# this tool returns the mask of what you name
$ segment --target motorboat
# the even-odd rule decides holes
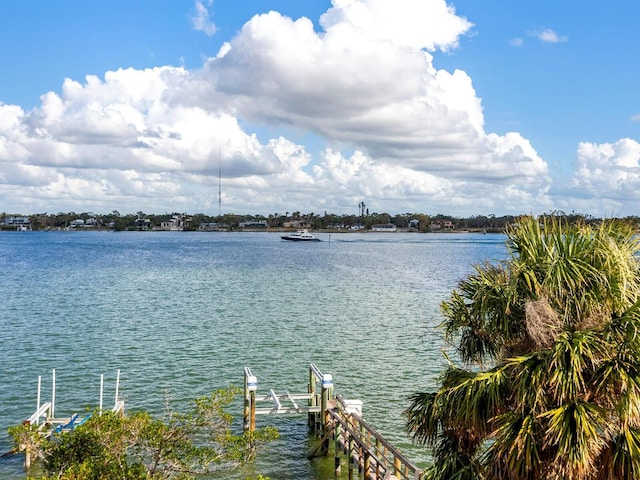
[[[282,240],[297,241],[322,241],[317,238],[311,233],[305,229],[303,230],[298,230],[297,232],[286,235],[281,236]]]

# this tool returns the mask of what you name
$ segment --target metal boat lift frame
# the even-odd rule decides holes
[[[309,376],[308,393],[292,394],[287,390],[282,394],[278,394],[271,388],[268,394],[257,395],[258,378],[252,373],[249,367],[244,367],[244,420],[243,425],[245,431],[255,431],[255,415],[276,414],[307,414],[310,428],[320,426],[323,434],[328,420],[327,409],[332,396],[333,384],[332,376],[321,372],[316,365],[311,364],[309,370]],[[270,402],[272,406],[264,407],[257,407],[258,402]],[[322,385],[319,394],[317,390],[318,382]]]
[[[34,425],[39,425],[42,420],[46,423],[51,424],[60,423],[66,423],[69,419],[55,419],[55,412],[56,386],[56,370],[52,369],[52,386],[51,401],[47,402],[41,403],[41,391],[42,377],[38,375],[37,394],[37,406],[36,411],[23,423]],[[118,368],[117,373],[115,391],[115,398],[114,405],[111,410],[115,413],[120,415],[124,414],[124,409],[125,405],[124,401],[119,399],[120,370]],[[103,409],[104,387],[104,374],[101,374],[100,381],[99,413],[102,413]]]

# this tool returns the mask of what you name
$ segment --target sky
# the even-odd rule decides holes
[[[11,214],[78,212],[246,214],[264,215],[289,212],[344,215],[357,214],[362,201],[371,213],[420,213],[458,216],[539,214],[556,211],[604,217],[640,215],[640,11],[640,2],[579,0],[481,0],[108,0],[1,0],[0,13],[0,212]]]

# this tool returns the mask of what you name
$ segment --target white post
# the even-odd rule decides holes
[[[120,369],[118,369],[117,372],[116,388],[115,395],[115,402],[117,405],[119,394],[119,387],[120,373]]]
[[[55,418],[55,394],[56,386],[55,369],[53,369],[52,374],[52,394],[51,407],[50,412],[51,418]]]
[[[103,390],[104,374],[101,374],[100,383],[100,389],[99,408],[99,415],[102,415],[103,403]]]
[[[37,407],[36,412],[40,411],[41,391],[41,376],[38,376],[37,393]],[[40,424],[39,423],[39,416],[36,420],[36,425]]]

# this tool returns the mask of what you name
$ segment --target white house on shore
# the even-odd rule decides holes
[[[181,231],[192,222],[192,218],[184,215],[174,215],[167,221],[162,221],[160,227],[156,227],[156,230]]]
[[[372,225],[371,230],[375,232],[396,232],[398,227],[394,224],[388,223],[390,224],[378,224]]]

